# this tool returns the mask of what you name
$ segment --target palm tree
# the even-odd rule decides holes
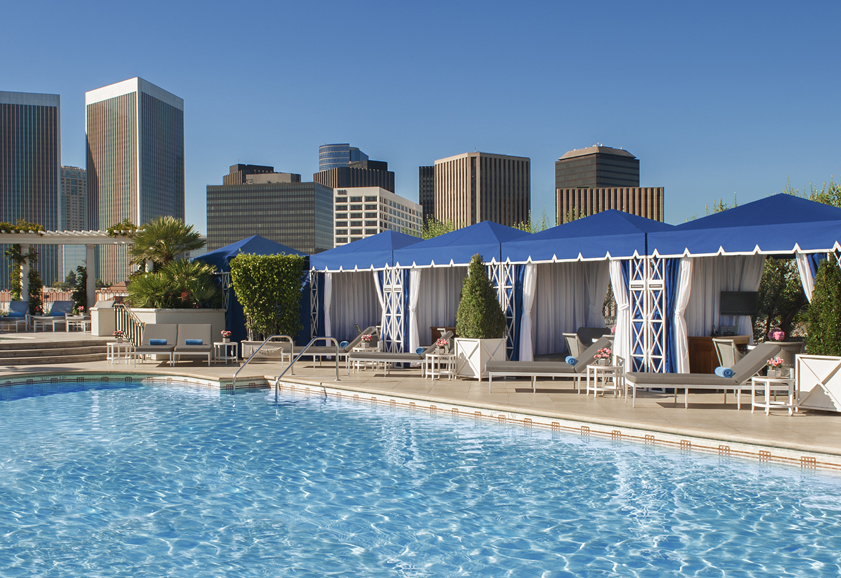
[[[174,260],[177,255],[204,247],[206,243],[200,237],[200,233],[193,230],[193,226],[185,224],[183,220],[168,216],[162,216],[145,224],[142,229],[135,234],[133,246],[128,249],[134,263],[142,263],[146,261],[152,261],[161,267]]]

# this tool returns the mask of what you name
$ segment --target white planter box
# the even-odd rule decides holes
[[[455,338],[456,372],[458,376],[481,379],[487,376],[486,365],[488,361],[506,361],[506,355],[505,338],[493,339],[479,339]]]
[[[841,412],[841,357],[809,355],[797,355],[796,360],[796,387],[799,394],[799,408]]]

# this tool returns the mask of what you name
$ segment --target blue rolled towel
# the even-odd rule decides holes
[[[165,339],[150,339],[149,341],[149,345],[155,346],[160,345],[167,345],[167,340]]]
[[[9,312],[7,316],[9,317],[16,318],[23,318],[25,313],[21,312],[17,312],[11,311],[13,312]]]
[[[734,376],[734,372],[731,368],[723,367],[718,367],[713,371],[717,376],[727,378],[731,378]]]
[[[577,364],[577,360],[572,356],[568,356],[565,358],[565,362],[570,365],[575,365]]]
[[[340,341],[339,347],[344,348],[342,349],[346,348],[349,344],[348,341],[342,341],[341,343]]]
[[[416,354],[421,355],[424,353],[425,349],[426,348],[420,347],[419,347],[415,350]]]
[[[185,341],[185,345],[203,345],[203,340],[199,339],[186,339]]]

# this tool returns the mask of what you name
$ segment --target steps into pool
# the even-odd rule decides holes
[[[100,340],[94,340],[78,339],[80,340],[54,342],[42,341],[0,343],[0,367],[7,366],[40,365],[100,361],[105,361],[107,348],[105,343]]]

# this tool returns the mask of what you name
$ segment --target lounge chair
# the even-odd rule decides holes
[[[340,361],[344,358],[356,347],[360,344],[364,335],[373,335],[374,339],[373,344],[377,342],[379,335],[375,326],[370,326],[356,336],[353,340],[338,348],[338,356]],[[320,363],[321,358],[335,356],[337,353],[336,345],[329,341],[324,345],[311,345],[303,356],[311,356],[313,361],[318,360]],[[296,345],[292,347],[293,356],[296,356],[302,352],[306,346]],[[283,344],[281,347],[288,349],[289,344]]]
[[[46,330],[47,325],[52,327],[53,333],[57,324],[65,324],[67,315],[72,313],[73,308],[75,304],[73,300],[52,301],[49,313],[45,315],[37,316],[33,316],[33,327],[36,331],[39,324]]]
[[[713,338],[712,340],[718,360],[719,367],[733,368],[739,360],[741,360],[744,355],[737,348],[733,339],[727,338]]]
[[[733,377],[721,377],[715,374],[669,373],[656,373],[628,372],[625,376],[626,387],[632,388],[632,397],[634,406],[637,388],[675,388],[675,403],[679,389],[683,389],[685,397],[685,407],[688,407],[688,393],[689,389],[698,390],[724,390],[724,403],[726,403],[727,390],[733,390],[737,398],[737,407],[740,407],[740,394],[742,389],[750,388],[750,379],[765,366],[767,360],[776,356],[781,350],[780,346],[773,343],[766,342],[757,346],[740,360],[732,367]]]
[[[10,301],[9,304],[8,314],[0,319],[0,324],[4,324],[7,328],[14,324],[17,333],[19,331],[22,324],[25,331],[28,328],[29,318],[27,301]]]
[[[347,357],[349,364],[356,362],[364,362],[383,363],[384,367],[384,375],[388,376],[388,366],[392,363],[419,363],[423,365],[426,354],[432,352],[437,346],[435,341],[420,353],[414,352],[399,353],[397,352],[383,352],[379,351],[369,352],[351,352]],[[448,340],[454,335],[451,331],[447,331],[440,337]]]
[[[180,361],[181,356],[194,357],[207,357],[208,362],[208,366],[210,366],[213,353],[213,346],[211,337],[212,329],[211,324],[178,324],[177,335],[177,342],[173,352],[173,362]]]
[[[134,362],[136,366],[139,355],[145,360],[146,355],[168,355],[171,365],[173,361],[173,352],[177,344],[178,324],[147,324],[144,328],[142,341],[140,345],[135,348],[133,352]]]
[[[501,377],[532,377],[532,391],[536,392],[536,377],[568,378],[576,380],[576,389],[580,393],[581,380],[587,377],[587,366],[593,363],[597,352],[603,348],[611,346],[611,341],[606,337],[601,337],[594,343],[584,350],[576,360],[575,366],[562,361],[489,361],[486,366],[489,382],[489,392],[492,392],[492,381],[494,376]]]
[[[576,333],[562,333],[566,344],[567,350],[567,355],[577,358],[585,348],[583,346],[581,341]]]

